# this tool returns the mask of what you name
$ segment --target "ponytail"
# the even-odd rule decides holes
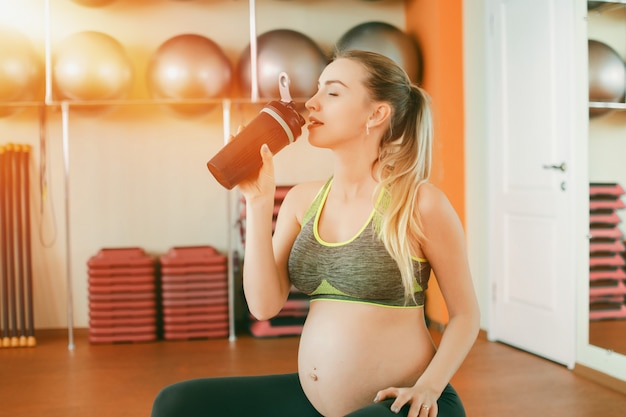
[[[411,246],[413,242],[423,242],[425,238],[418,209],[417,195],[420,186],[429,180],[431,168],[433,131],[429,97],[423,89],[412,83],[404,70],[392,60],[382,55],[370,52],[354,50],[338,51],[336,57],[351,59],[361,63],[369,74],[364,83],[372,99],[389,103],[392,109],[389,126],[382,138],[379,147],[379,155],[373,167],[378,183],[374,196],[383,195],[382,201],[377,207],[378,211],[376,225],[380,239],[396,262],[401,272],[406,301],[415,301],[414,293],[415,283],[413,261],[416,247]]]

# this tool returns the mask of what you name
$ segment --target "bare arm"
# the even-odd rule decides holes
[[[244,260],[243,286],[249,310],[254,317],[260,320],[268,319],[277,315],[283,307],[288,297],[291,285],[288,275],[288,258],[294,241],[300,230],[300,223],[303,212],[310,201],[307,196],[311,187],[303,184],[293,187],[287,194],[281,205],[272,237],[272,218],[274,207],[275,187],[273,162],[271,151],[262,151],[263,166],[257,179],[240,184],[239,188],[246,199],[246,244]]]
[[[393,387],[380,391],[377,396],[377,400],[393,396],[397,397],[391,407],[392,411],[396,411],[406,404],[411,403],[408,417],[436,417],[438,412],[437,400],[466,357],[474,343],[479,329],[479,309],[472,282],[467,255],[464,234],[460,220],[445,195],[435,187],[426,183],[419,189],[419,210],[426,239],[419,246],[425,258],[429,261],[443,295],[449,315],[449,320],[436,353],[427,367],[413,387],[398,388]]]
[[[244,181],[237,186],[246,200],[246,243],[243,267],[243,287],[250,312],[259,320],[269,319],[278,313],[284,304],[288,293],[288,286],[283,277],[275,260],[272,241],[272,222],[275,192],[273,157],[268,147],[264,146],[261,150],[263,165],[257,178]]]
[[[454,374],[458,369],[474,344],[479,328],[479,309],[471,277],[464,234],[461,222],[445,195],[433,186],[426,184],[420,192],[419,207],[427,240],[422,245],[422,249],[432,268],[444,298],[449,315],[449,321],[444,332],[437,352],[428,367],[419,379],[418,384],[423,384],[441,393]]]

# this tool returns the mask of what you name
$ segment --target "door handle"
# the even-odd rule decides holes
[[[543,165],[543,169],[550,169],[559,170],[563,172],[565,172],[567,168],[566,164],[567,163],[563,162],[559,165]]]

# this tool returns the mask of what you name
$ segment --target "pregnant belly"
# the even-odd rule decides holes
[[[344,416],[350,412],[372,403],[377,391],[392,386],[412,386],[428,364],[435,351],[434,345],[426,328],[422,309],[395,309],[362,304],[328,301],[314,301],[311,305],[301,338],[298,358],[300,379],[306,395],[319,412],[327,417]]]

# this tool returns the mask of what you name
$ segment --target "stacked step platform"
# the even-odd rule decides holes
[[[623,239],[623,234],[619,228],[621,219],[617,211],[626,208],[621,198],[625,191],[618,183],[590,183],[590,190],[590,319],[593,320],[626,318],[626,296],[625,247]]]
[[[144,342],[157,340],[157,313],[155,259],[149,256],[140,248],[120,248],[118,249],[102,249],[88,260],[89,324],[89,342],[95,344],[104,343]]]
[[[259,321],[249,314],[250,323],[249,326],[250,333],[256,337],[267,337],[290,336],[300,335],[307,315],[309,310],[309,297],[292,287],[285,305],[275,318],[268,320]],[[276,187],[273,215],[273,228],[274,228],[279,209],[287,193],[292,186],[286,185]],[[241,241],[245,248],[245,202],[242,198],[241,203],[243,207],[240,213],[240,217],[239,221],[241,232]]]
[[[163,336],[165,340],[182,340],[216,338],[227,337],[229,333],[228,306],[228,290],[227,257],[221,254],[214,248],[210,246],[174,247],[160,258],[161,265],[163,320],[164,331]]]

